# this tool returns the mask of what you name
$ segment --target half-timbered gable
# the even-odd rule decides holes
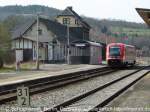
[[[77,27],[82,28],[82,38],[80,39],[85,40],[89,40],[89,34],[90,28],[91,28],[89,24],[80,17],[72,8],[73,7],[68,7],[63,11],[61,11],[63,12],[59,14],[56,18],[57,22],[61,23],[62,24],[66,25],[70,27]]]

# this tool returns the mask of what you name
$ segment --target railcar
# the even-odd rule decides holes
[[[71,54],[70,59],[72,64],[101,64],[102,62],[102,45],[99,43],[89,41],[81,40],[79,41],[75,41],[71,43]]]
[[[136,62],[136,50],[134,46],[121,43],[111,43],[107,45],[106,52],[106,59],[108,66],[113,66],[111,67],[116,66],[126,66],[131,65],[133,66]]]

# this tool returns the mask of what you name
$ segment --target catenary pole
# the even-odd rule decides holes
[[[67,64],[70,64],[70,38],[69,35],[70,37],[69,32],[69,25],[67,23]]]
[[[36,45],[37,54],[36,57],[36,69],[39,70],[39,14],[37,14],[37,32]]]

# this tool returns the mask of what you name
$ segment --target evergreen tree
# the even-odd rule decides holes
[[[10,49],[10,35],[8,30],[3,23],[0,23],[0,68],[3,67],[3,63],[4,63],[6,58],[9,58],[8,54]]]

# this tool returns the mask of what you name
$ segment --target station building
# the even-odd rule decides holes
[[[89,32],[91,27],[71,8],[73,7],[67,7],[67,8],[55,18],[55,20],[46,19],[41,17],[38,18],[39,24],[38,32],[39,38],[39,58],[41,61],[48,62],[65,62],[67,58],[67,35],[69,31],[69,37],[70,43],[74,41],[83,40],[89,41]],[[32,61],[36,60],[37,54],[36,44],[37,42],[37,19],[32,19],[34,20],[27,21],[26,23],[19,26],[13,30],[12,35],[12,50],[14,50],[16,55],[16,60],[23,61]]]

